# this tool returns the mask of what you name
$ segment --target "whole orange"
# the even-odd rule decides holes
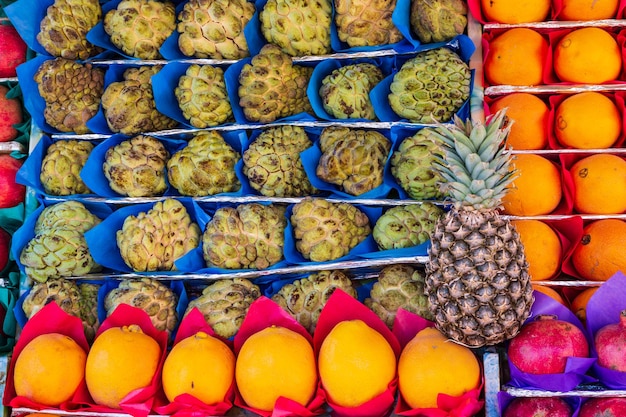
[[[559,20],[576,21],[587,21],[594,20],[611,19],[615,18],[618,10],[619,0],[562,0],[562,9],[558,15]]]
[[[584,27],[573,30],[561,38],[554,47],[553,58],[553,66],[556,74],[560,81],[587,84],[599,84],[618,79],[622,68],[621,50],[615,38],[604,29],[597,27]]]
[[[495,113],[503,108],[507,108],[507,118],[513,122],[507,140],[507,145],[513,149],[530,150],[545,149],[548,143],[548,125],[549,109],[546,103],[538,97],[532,94],[524,92],[515,92],[504,96],[491,103],[489,107],[491,113]]]
[[[300,334],[287,328],[278,326],[270,326],[250,336],[243,344],[236,358],[235,371],[235,379],[240,393],[247,405],[260,410],[269,411],[273,410],[276,400],[280,397],[285,397],[306,406],[315,394],[318,380],[317,376],[315,356],[312,346],[308,340]]]
[[[529,28],[518,27],[507,30],[490,41],[489,50],[485,59],[484,66],[485,76],[491,85],[507,85],[530,86],[542,84],[545,58],[548,50],[548,41],[538,32]]]
[[[347,320],[338,323],[327,335],[321,345],[318,357],[318,366],[321,382],[328,396],[332,402],[343,407],[356,407],[372,399],[386,391],[389,384],[396,376],[396,356],[388,341],[377,331],[361,320]]]
[[[566,303],[564,299],[559,292],[552,288],[545,285],[533,284],[530,285],[532,285],[533,290],[540,292],[552,298],[556,301],[565,306],[566,306]]]
[[[55,407],[66,401],[70,400],[84,377],[87,353],[71,337],[57,333],[48,333],[37,336],[27,343],[15,361],[13,379],[16,395],[28,398],[37,403],[48,406]]]
[[[456,397],[479,387],[481,380],[481,370],[478,360],[471,350],[446,338],[440,331],[434,328],[425,328],[417,334],[402,350],[398,364],[398,388],[403,398],[411,408],[438,408],[437,399],[440,393]]]
[[[571,256],[573,266],[583,279],[597,281],[606,281],[618,271],[626,271],[626,259],[623,248],[626,244],[626,221],[608,218],[593,221],[584,227],[582,239],[575,246]]]
[[[555,210],[561,200],[562,192],[562,184],[560,171],[555,164],[543,156],[534,154],[517,154],[511,166],[516,170],[518,175],[510,186],[502,201],[505,214],[524,216],[545,215]]]
[[[584,324],[586,321],[587,314],[586,313],[587,305],[592,295],[597,291],[599,287],[590,287],[584,290],[575,296],[571,303],[571,310],[581,321]]]
[[[530,276],[533,281],[539,281],[551,279],[556,275],[560,268],[562,259],[561,256],[562,245],[558,235],[553,228],[546,223],[542,221],[534,219],[513,220],[512,222],[519,234],[529,266],[529,272]]]
[[[598,214],[619,214],[626,211],[626,160],[619,156],[612,154],[599,153],[585,157],[574,163],[570,169],[570,173],[573,180],[574,192],[574,210],[579,213]]]
[[[523,23],[540,22],[546,19],[550,11],[551,2],[548,0],[481,0],[481,6],[484,17],[489,21],[500,23],[507,23],[514,24]]]
[[[149,386],[157,371],[161,352],[160,347],[156,340],[144,333],[138,325],[132,325],[121,327],[112,327],[104,331],[96,337],[87,357],[85,378],[88,390],[96,404],[102,405],[112,408],[119,408],[120,403],[131,391]]]
[[[194,335],[187,337],[176,344],[167,355],[163,366],[162,381],[165,394],[171,402],[180,394],[190,394],[207,404],[217,404],[224,400],[234,380],[235,356],[231,349],[222,341],[203,332],[199,332]]]
[[[555,113],[555,134],[559,142],[564,146],[581,149],[598,149],[611,147],[617,140],[621,134],[622,118],[617,105],[607,96],[599,92],[589,91],[574,94],[568,97],[559,104]]]

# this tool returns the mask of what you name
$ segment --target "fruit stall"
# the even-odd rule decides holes
[[[626,2],[565,0],[518,2],[396,0],[392,2],[261,0],[0,0],[0,383],[4,415],[147,416],[521,416],[591,417],[607,411],[626,416],[626,365],[622,356],[626,308],[626,263],[622,248],[626,232],[625,89]]]

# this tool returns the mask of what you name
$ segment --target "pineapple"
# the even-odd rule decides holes
[[[438,158],[437,167],[447,181],[443,186],[453,204],[449,211],[438,219],[432,238],[426,270],[425,288],[437,327],[450,338],[469,347],[478,347],[497,344],[515,336],[529,314],[533,299],[527,262],[519,235],[508,219],[500,215],[501,200],[516,175],[510,168],[512,156],[503,145],[510,129],[503,111],[493,115],[483,124],[462,121],[456,116],[453,124],[440,125],[436,131],[444,143],[444,157]]]

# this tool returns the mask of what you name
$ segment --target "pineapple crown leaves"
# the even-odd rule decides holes
[[[455,115],[452,124],[439,124],[435,130],[435,135],[441,142],[443,150],[443,156],[436,156],[436,168],[445,180],[442,184],[443,191],[454,204],[456,208],[463,207],[477,209],[495,209],[500,207],[502,198],[506,194],[508,186],[517,177],[517,172],[510,169],[513,156],[505,147],[505,142],[513,122],[506,118],[506,110],[504,109],[486,118],[485,123],[473,123],[469,120],[465,121]]]

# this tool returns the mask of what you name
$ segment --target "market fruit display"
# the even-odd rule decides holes
[[[39,178],[42,186],[44,190],[47,194],[59,196],[65,196],[77,194],[87,194],[91,192],[79,175],[94,147],[93,142],[69,139],[57,141],[53,143],[47,148],[41,164],[41,170]]]
[[[171,186],[178,190],[181,195],[190,196],[204,196],[237,191],[241,186],[234,167],[241,157],[238,151],[234,149],[225,139],[219,131],[198,132],[190,139],[185,147],[173,154],[167,162],[167,170],[168,180]]]
[[[177,125],[176,121],[158,111],[154,99],[151,81],[151,77],[161,70],[162,65],[155,65],[149,66],[145,65],[137,67],[129,67],[122,74],[123,79],[109,84],[104,91],[101,98],[102,109],[109,129],[115,133],[120,133],[130,136],[142,133],[173,128]]]
[[[149,196],[157,196],[163,194],[167,188],[166,178],[167,174],[166,163],[170,156],[169,152],[159,140],[153,137],[144,135],[138,135],[109,148],[105,154],[102,169],[111,189],[122,196],[136,197]]]
[[[314,145],[305,129],[299,126],[284,125],[265,129],[260,133],[243,153],[242,157],[243,163],[243,173],[248,179],[252,188],[256,190],[262,195],[270,197],[300,197],[315,194],[316,190],[308,178],[299,154]]]
[[[626,222],[620,219],[608,219],[599,219],[588,223],[584,226],[582,235],[579,241],[575,242],[571,257],[573,266],[582,279],[595,281],[606,281],[618,271],[622,271],[626,270],[626,266],[620,249],[626,236]]]
[[[305,112],[312,113],[312,108],[306,92],[307,86],[313,71],[312,67],[294,64],[291,57],[282,51],[279,46],[272,44],[266,44],[261,49],[259,53],[250,59],[249,63],[244,64],[238,78],[239,83],[238,90],[239,103],[248,122],[269,123],[282,118]]]
[[[411,408],[438,408],[438,396],[442,394],[457,397],[477,388],[481,385],[481,374],[480,363],[470,348],[452,342],[436,328],[425,328],[417,333],[402,350],[398,362],[398,389],[403,398]]]
[[[16,68],[18,66],[26,61],[27,50],[27,46],[15,28],[15,27],[9,24],[0,24],[0,57],[3,57],[0,61],[0,78],[8,78],[16,76]]]
[[[580,213],[615,214],[626,212],[626,193],[622,188],[626,183],[624,176],[626,172],[626,161],[620,155],[599,153],[586,156],[575,162],[569,169],[573,184],[573,204],[575,212]]]
[[[324,55],[331,52],[331,41],[330,31],[332,15],[332,0],[317,0],[313,1],[297,0],[268,0],[259,12],[259,17],[262,33],[267,42],[278,45],[282,51],[291,56]]]
[[[85,365],[85,380],[89,393],[96,404],[103,405],[112,408],[120,408],[120,403],[124,397],[132,391],[147,387],[152,381],[157,371],[161,355],[161,348],[156,340],[143,332],[140,326],[134,324],[129,326],[117,327],[111,327],[99,334],[96,338],[88,353]]]
[[[178,323],[178,316],[176,310],[178,303],[178,296],[169,286],[156,280],[146,277],[138,279],[124,279],[119,282],[118,286],[112,289],[105,295],[103,305],[107,315],[110,316],[116,309],[119,305],[124,304],[141,309],[149,316],[152,323],[157,330],[172,332]]]
[[[436,1],[422,0],[411,0],[410,17],[410,26],[412,31],[421,43],[428,43],[445,42],[452,39],[456,36],[464,33],[467,26],[467,3],[461,0],[440,0]]]
[[[249,56],[248,46],[243,30],[255,12],[254,3],[244,0],[192,0],[185,3],[177,18],[178,23],[176,29],[179,34],[178,46],[181,52],[186,56],[198,58],[227,59],[240,59]]]
[[[316,262],[322,262],[337,259],[348,254],[350,250],[367,238],[371,232],[370,221],[366,214],[357,207],[348,203],[336,203],[320,198],[306,197],[293,206],[290,218],[294,233],[296,249],[306,259]]]
[[[342,407],[357,407],[385,392],[391,382],[396,376],[397,358],[389,342],[376,330],[360,319],[342,321],[336,324],[323,340],[319,349],[318,358],[318,369],[321,383],[328,397],[329,401]]]
[[[397,313],[400,308],[418,315],[432,322],[433,317],[429,307],[429,302],[424,290],[425,280],[423,271],[409,264],[397,264],[384,267],[380,271],[376,280],[373,284],[368,297],[364,300],[364,304],[380,317],[388,327],[392,328]]]
[[[251,304],[262,295],[258,286],[248,279],[242,278],[224,278],[211,283],[205,287],[200,295],[189,300],[184,316],[196,307],[201,312],[207,322],[215,332],[218,335],[224,338],[231,338],[237,333],[246,315]]]
[[[524,398],[514,398],[504,410],[503,417],[520,417],[525,416],[534,417],[536,416],[571,417],[573,412],[572,408],[565,399],[558,397],[526,397]]]
[[[391,141],[382,134],[373,130],[357,129],[346,127],[333,126],[325,128],[321,133],[318,144],[322,153],[316,166],[316,175],[323,180],[336,185],[343,191],[349,194],[357,196],[366,193],[379,186],[383,183],[384,168],[391,149]]]
[[[561,373],[565,372],[567,357],[589,357],[589,348],[587,340],[583,332],[577,326],[549,315],[539,315],[535,319],[524,324],[518,334],[510,340],[507,350],[509,361],[522,372],[539,375]]]
[[[332,118],[343,119],[358,118],[376,120],[376,115],[369,95],[371,91],[385,76],[375,64],[365,62],[340,66],[322,79],[322,83],[319,92],[324,109]]]
[[[116,241],[122,258],[129,268],[135,271],[168,271],[175,270],[175,261],[199,245],[201,237],[201,232],[197,223],[193,221],[184,205],[176,199],[168,198],[161,201],[157,201],[149,210],[140,212],[136,215],[126,217],[121,228],[116,233]]]
[[[594,346],[597,353],[598,365],[603,367],[622,372],[626,372],[626,362],[622,353],[626,345],[626,310],[623,310],[615,323],[608,324],[599,329],[594,336]]]
[[[433,167],[434,161],[443,155],[441,144],[432,127],[426,127],[413,134],[402,139],[398,148],[393,153],[390,159],[390,171],[398,183],[411,199],[418,200],[442,199],[444,195],[439,184],[445,180],[441,174]]]
[[[431,203],[425,202],[421,204],[415,204],[395,206],[388,209],[378,218],[373,228],[372,235],[380,250],[385,250],[411,247],[420,245],[430,240],[430,235],[434,230],[435,223],[444,212],[442,208]]]
[[[375,1],[367,0],[334,0],[334,19],[339,39],[350,47],[371,46],[383,45],[396,43],[403,39],[402,34],[392,21],[392,14],[396,6],[396,0]]]
[[[208,266],[229,269],[243,269],[250,268],[263,269],[271,267],[283,259],[284,231],[287,224],[285,213],[285,207],[277,204],[244,203],[233,207],[222,207],[216,210],[211,219],[207,224],[202,235],[202,247],[204,259]]]
[[[183,339],[174,345],[167,355],[164,362],[161,376],[164,392],[169,401],[173,402],[177,396],[184,394],[192,395],[207,405],[216,404],[224,401],[230,388],[234,381],[235,369],[235,355],[225,342],[202,331],[200,331]]]
[[[320,315],[329,298],[333,294],[336,289],[340,289],[350,296],[356,298],[357,294],[355,286],[348,275],[341,271],[337,270],[331,271],[320,271],[309,275],[303,278],[294,280],[293,282],[283,285],[278,292],[270,298],[288,312],[303,326],[313,335]]]
[[[445,186],[453,203],[449,211],[439,219],[431,236],[431,244],[426,265],[426,290],[437,326],[446,336],[467,346],[475,347],[500,343],[515,336],[530,313],[533,298],[527,262],[519,235],[509,220],[501,215],[498,209],[513,178],[510,170],[511,156],[501,145],[508,131],[505,121],[505,113],[501,112],[488,118],[485,125],[456,119],[454,124],[437,130],[444,145],[444,157],[437,166],[446,180]],[[484,187],[474,188],[473,176],[485,176]],[[468,171],[467,167],[470,163],[481,168]]]
[[[537,150],[547,148],[550,129],[549,122],[550,109],[544,100],[537,95],[525,92],[516,92],[499,97],[489,104],[489,109],[490,113],[496,113],[506,107],[507,118],[514,121],[507,138],[507,145],[513,149],[526,150]]]
[[[191,64],[179,79],[178,84],[174,91],[175,96],[183,115],[193,127],[202,128],[219,125],[233,119],[233,112],[228,97],[223,69],[217,66]]]
[[[15,126],[23,122],[22,103],[16,98],[12,98],[6,97],[10,90],[5,86],[0,84],[0,142],[12,141],[18,137],[19,133]]]
[[[397,115],[414,123],[423,123],[430,124],[438,122],[449,122],[453,116],[469,98],[471,74],[468,64],[464,62],[458,54],[445,46],[417,53],[415,57],[406,61],[395,74],[391,83],[388,98],[390,107]],[[437,82],[431,81],[437,78]]]
[[[45,102],[44,119],[50,126],[62,132],[73,132],[79,134],[89,133],[90,131],[86,124],[98,111],[101,101],[104,97],[104,70],[89,63],[81,63],[63,58],[55,58],[44,61],[35,73],[34,77],[39,93]]]
[[[99,53],[103,50],[87,41],[87,33],[102,19],[102,9],[98,0],[56,0],[46,9],[46,13],[40,24],[39,31],[36,36],[39,43],[50,55],[71,60],[85,60]]]
[[[159,49],[165,40],[176,29],[175,3],[168,1],[146,0],[122,0],[115,8],[107,12],[104,16],[103,23],[104,31],[109,35],[111,42],[125,54],[133,57],[147,60],[161,58]]]
[[[256,409],[264,411],[272,411],[278,397],[284,397],[304,406],[308,404],[317,389],[318,379],[315,355],[312,344],[303,335],[285,327],[272,325],[249,336],[243,343],[238,351],[235,367],[235,378],[238,390],[247,405]]]
[[[48,407],[57,407],[61,404],[71,399],[85,376],[85,370],[87,353],[77,342],[67,335],[53,332],[39,335],[35,337],[26,344],[16,359],[13,370],[13,381],[16,394]]]

